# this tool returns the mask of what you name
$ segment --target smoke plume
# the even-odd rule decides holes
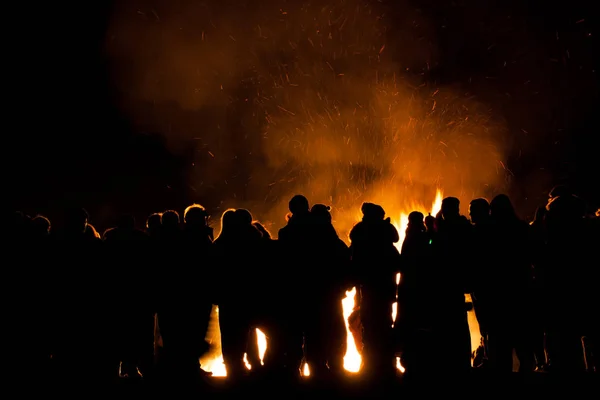
[[[293,194],[304,193],[312,203],[321,202],[331,205],[339,232],[344,236],[359,215],[360,203],[370,201],[381,203],[391,217],[416,203],[431,204],[437,188],[466,201],[505,184],[503,136],[506,124],[486,106],[457,87],[440,87],[427,80],[428,71],[438,60],[427,21],[406,4],[400,9],[379,1],[340,0],[300,2],[279,0],[225,0],[204,2],[196,1],[163,2],[152,6],[147,1],[118,2],[106,42],[120,94],[120,106],[140,130],[163,133],[174,152],[194,152],[189,183],[200,201],[218,212],[228,207],[247,207],[260,220],[273,223],[273,230],[283,225],[288,201]]]

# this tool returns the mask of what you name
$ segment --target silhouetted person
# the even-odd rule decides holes
[[[258,221],[253,221],[252,225],[261,232],[262,236],[263,239],[267,240],[271,240],[273,239],[271,234],[270,233],[263,224]]]
[[[17,375],[34,373],[43,376],[48,375],[53,347],[48,328],[51,321],[52,301],[54,295],[51,280],[54,272],[50,250],[49,231],[50,221],[40,215],[32,219],[26,214],[18,212],[3,218],[3,261],[2,276],[5,299],[2,316],[3,330],[3,360],[10,371],[6,382],[10,381],[11,372]]]
[[[284,242],[291,240],[297,239],[301,241],[307,241],[309,236],[307,233],[310,229],[310,207],[307,198],[302,195],[296,195],[289,201],[289,209],[290,213],[287,217],[287,225],[279,230],[278,239]]]
[[[31,237],[32,231],[32,222],[31,217],[27,215],[20,211],[16,211],[8,217],[8,231],[10,234],[7,238],[9,244],[11,245],[22,246],[28,244]]]
[[[213,228],[208,226],[208,219],[209,217],[207,212],[203,206],[196,204],[194,204],[187,207],[184,213],[184,239],[192,242],[198,246],[203,246],[203,248],[209,248],[214,239]]]
[[[467,318],[467,313],[464,294],[472,292],[469,282],[470,260],[468,254],[468,247],[472,239],[472,227],[468,219],[460,214],[460,201],[454,197],[448,197],[443,199],[440,213],[436,221],[437,227],[436,239],[432,242],[436,266],[434,278],[438,304],[437,310],[438,314],[434,330],[439,349],[445,349],[439,353],[438,358],[443,361],[449,373],[460,375],[467,373],[471,365],[471,352],[470,333]]]
[[[87,224],[86,226],[85,233],[89,238],[94,239],[101,239],[101,235],[100,234],[92,224]]]
[[[160,231],[160,283],[157,295],[157,312],[158,322],[163,343],[163,365],[170,377],[186,380],[192,380],[200,377],[200,368],[197,350],[199,339],[189,314],[195,305],[190,297],[193,290],[200,284],[189,277],[192,269],[187,263],[191,261],[189,256],[184,252],[186,248],[179,214],[173,210],[167,210],[162,215],[162,225]]]
[[[278,314],[280,323],[277,330],[273,332],[273,345],[278,349],[273,351],[277,357],[276,363],[282,366],[292,375],[298,375],[303,356],[302,349],[302,342],[303,338],[302,327],[297,317],[303,311],[305,291],[299,276],[310,260],[306,250],[311,242],[311,230],[310,207],[307,198],[302,195],[295,195],[289,202],[289,212],[286,226],[280,229],[278,233],[278,256],[282,265],[278,273],[278,284],[276,297],[278,301],[278,310],[274,311]]]
[[[252,322],[250,303],[246,299],[254,294],[254,288],[248,285],[254,272],[253,266],[260,262],[260,247],[262,239],[262,233],[252,225],[252,216],[248,210],[238,209],[234,211],[230,210],[225,212],[222,218],[222,228],[219,237],[215,240],[214,247],[215,260],[219,267],[219,296],[218,301],[222,351],[224,361],[228,376],[235,379],[245,374],[247,370],[244,363],[244,354],[246,350],[249,333]]]
[[[570,187],[568,185],[560,184],[562,185],[557,185],[552,188],[548,195],[549,199],[553,199],[562,196],[571,196],[574,194]]]
[[[583,290],[586,294],[584,308],[581,316],[585,319],[583,343],[585,352],[585,363],[587,371],[597,373],[599,369],[599,355],[598,351],[600,343],[600,327],[596,322],[595,316],[600,307],[600,290],[598,290],[599,275],[597,268],[593,268],[593,261],[588,263],[585,276],[586,283]],[[586,240],[585,245],[585,254],[581,256],[592,260],[597,251],[597,243],[600,243],[600,210],[597,210],[594,217],[586,218],[585,229]]]
[[[581,338],[584,334],[586,321],[590,312],[590,294],[598,291],[592,284],[594,280],[590,274],[590,249],[597,245],[590,245],[587,220],[585,218],[585,202],[567,189],[558,193],[554,189],[550,194],[545,221],[547,232],[547,260],[543,272],[547,306],[552,312],[547,322],[546,341],[549,366],[552,370],[564,372],[583,371],[585,367]]]
[[[305,307],[302,316],[303,329],[305,334],[305,356],[311,370],[311,375],[320,378],[327,377],[332,374],[340,376],[343,372],[343,359],[346,349],[346,335],[342,304],[341,302],[350,283],[349,276],[349,268],[350,256],[348,247],[339,237],[333,225],[329,206],[321,204],[314,204],[311,209],[310,213],[312,221],[311,242],[306,250],[311,260],[303,269],[302,279],[305,287]]]
[[[147,217],[145,229],[147,233],[151,239],[158,238],[162,227],[162,215],[159,213],[154,213]]]
[[[570,221],[579,220],[585,216],[586,212],[586,204],[581,198],[575,195],[571,189],[564,185],[560,185],[553,188],[549,195],[549,199],[546,207],[548,212],[547,215],[549,218],[551,225],[556,225],[555,222],[560,223]]]
[[[123,214],[117,219],[115,227],[107,229],[104,233],[103,238],[104,242],[117,244],[125,246],[125,242],[134,246],[139,243],[146,244],[147,235],[142,231],[135,227],[135,220],[132,214]]]
[[[493,227],[493,235],[492,250],[490,254],[488,280],[483,288],[489,313],[488,334],[488,353],[489,363],[495,372],[510,373],[513,369],[513,349],[516,353],[520,364],[519,370],[523,372],[533,371],[534,360],[533,347],[533,289],[532,262],[529,244],[529,225],[517,217],[509,197],[500,193],[490,202],[490,211]]]
[[[434,286],[430,283],[431,277],[435,272],[432,262],[432,238],[428,233],[422,213],[414,211],[409,214],[405,237],[401,251],[401,277],[398,288],[398,312],[394,327],[401,352],[402,365],[406,368],[406,376],[417,374],[423,374],[430,370],[435,370],[439,366],[432,362],[436,355],[437,345],[432,336],[432,331],[435,321],[435,311],[438,306],[435,300]]]
[[[50,233],[51,225],[50,220],[44,216],[38,214],[32,221],[32,231],[35,237],[40,239],[45,240],[49,237]]]
[[[490,316],[488,306],[486,303],[486,294],[480,291],[490,282],[494,281],[489,263],[492,249],[493,235],[490,212],[490,205],[487,199],[483,198],[478,198],[471,201],[469,207],[469,214],[471,222],[473,226],[473,238],[469,252],[471,259],[470,265],[472,269],[468,274],[472,275],[473,288],[472,299],[482,339],[483,353],[480,358],[481,361],[487,362],[488,354],[487,341],[489,320]],[[484,365],[473,364],[476,368]]]
[[[112,336],[113,323],[105,321],[105,316],[110,319],[110,303],[115,294],[110,291],[112,278],[104,266],[102,242],[88,226],[88,213],[83,208],[73,208],[65,210],[62,229],[54,230],[56,249],[53,262],[54,273],[52,302],[55,313],[52,318],[53,326],[48,330],[55,335],[55,350],[53,358],[65,378],[86,380],[90,379],[104,381],[118,378],[118,362],[112,340],[105,339]]]
[[[529,242],[532,260],[534,280],[533,285],[533,305],[534,309],[532,323],[532,343],[536,365],[536,370],[540,371],[545,369],[547,365],[547,359],[545,345],[545,334],[548,318],[550,318],[552,311],[546,307],[544,284],[545,280],[544,273],[546,269],[547,257],[546,245],[547,237],[547,231],[545,222],[546,210],[545,206],[541,206],[537,208],[533,221],[530,222]]]
[[[469,205],[469,213],[470,219],[472,224],[476,226],[482,224],[490,224],[490,204],[487,199],[483,198],[478,198],[471,201]]]
[[[260,371],[262,367],[258,345],[258,338],[257,329],[260,329],[267,337],[267,350],[264,356],[264,364],[267,368],[271,367],[269,358],[271,358],[269,353],[273,350],[270,341],[271,332],[276,323],[276,315],[272,310],[274,302],[273,291],[269,289],[273,284],[273,278],[276,276],[272,273],[276,267],[276,241],[273,240],[269,231],[258,221],[253,221],[252,224],[262,235],[262,239],[258,249],[258,258],[260,262],[256,264],[252,270],[253,272],[249,278],[249,283],[255,290],[252,296],[246,300],[252,303],[250,309],[250,316],[251,320],[247,346],[246,348],[247,360],[253,373]]]
[[[540,244],[539,245],[542,249],[545,242],[545,230],[546,232],[545,223],[545,219],[547,211],[545,206],[541,206],[536,209],[536,212],[533,221],[531,221],[530,225],[532,228],[531,230],[534,237],[533,240],[539,240]]]
[[[424,222],[428,236],[432,236],[435,232],[436,228],[435,224],[436,220],[436,218],[430,214],[429,214],[425,217]]]
[[[181,279],[186,281],[182,289],[186,291],[186,309],[188,313],[187,318],[189,322],[190,351],[192,356],[198,358],[208,350],[208,344],[204,339],[207,333],[213,301],[215,296],[214,289],[215,282],[214,269],[212,262],[212,245],[214,237],[213,228],[208,226],[208,214],[204,207],[198,204],[192,204],[184,210],[184,225],[183,234],[185,260],[188,264]]]
[[[180,224],[181,223],[179,213],[173,210],[166,210],[162,215],[161,222],[162,220],[161,229],[161,240],[166,244],[174,244],[179,243],[183,236]]]
[[[399,234],[389,218],[385,218],[385,212],[381,206],[371,203],[363,203],[361,210],[363,214],[363,219],[353,227],[350,233],[353,278],[358,285],[361,295],[360,314],[363,327],[363,362],[366,374],[387,378],[396,374],[396,362],[392,343],[392,308],[396,295],[396,286],[395,277],[400,268],[399,261],[399,253],[395,246],[399,239]]]
[[[121,363],[120,373],[122,377],[137,378],[150,374],[153,366],[154,320],[155,305],[152,299],[152,275],[148,270],[147,258],[149,254],[149,238],[144,231],[136,229],[134,215],[124,214],[116,220],[116,226],[105,231],[103,240],[107,251],[106,260],[109,265],[118,265],[118,269],[114,272],[112,284],[115,296],[113,304],[115,329],[119,336],[115,338],[119,353],[118,356]]]

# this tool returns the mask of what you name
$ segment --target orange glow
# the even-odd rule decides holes
[[[355,301],[356,287],[346,293],[346,297],[342,302],[346,321],[347,337],[347,351],[344,360],[344,368],[350,372],[359,372],[361,367],[362,359],[355,345],[352,333],[350,331],[347,320],[355,306]],[[441,210],[443,195],[443,191],[439,189],[436,192],[435,198],[429,210],[425,206],[414,203],[409,209],[410,211],[400,213],[397,220],[391,220],[398,231],[400,238],[396,246],[400,252],[406,234],[405,233],[408,223],[408,215],[413,211],[419,211],[426,215],[429,213],[434,216]],[[471,337],[472,349],[477,348],[481,337],[479,333],[479,328],[474,311],[469,311],[468,318]],[[398,312],[398,303],[394,302],[392,306],[392,319],[395,323]],[[402,365],[398,356],[396,359],[396,366],[400,373],[404,373],[405,369]],[[399,272],[396,277],[396,285],[400,284],[401,275]],[[465,301],[471,301],[470,295],[465,295]]]
[[[267,347],[267,341],[266,336],[260,329],[256,329],[257,336],[257,340],[259,355],[261,365],[264,365],[264,357]]]
[[[355,306],[355,300],[356,290],[355,286],[352,290],[346,292],[346,297],[342,300],[343,312],[345,322],[347,338],[347,349],[344,358],[344,369],[350,372],[356,373],[361,369],[362,358],[356,346],[352,332],[350,330],[348,320]]]
[[[200,358],[201,367],[207,372],[211,372],[214,377],[223,377],[227,376],[227,373],[223,359],[221,347],[221,337],[218,319],[219,306],[213,306],[210,318],[209,326],[206,338],[207,342],[212,346],[213,350]],[[256,329],[259,355],[261,365],[264,365],[264,357],[267,346],[267,341],[266,336],[260,329]],[[247,359],[247,355],[244,353],[244,362],[249,371],[251,367]]]
[[[344,369],[349,372],[356,373],[360,371],[362,364],[362,358],[357,348],[351,331],[349,327],[348,319],[354,309],[357,289],[355,287],[346,292],[346,296],[342,301],[343,312],[346,330],[347,351],[344,357]],[[211,316],[211,325],[206,339],[214,346],[215,351],[201,359],[202,368],[213,373],[213,376],[222,377],[227,375],[220,347],[220,332],[218,324],[218,307],[214,306]],[[433,202],[429,209],[421,204],[414,203],[405,211],[399,213],[397,219],[391,221],[399,232],[400,239],[396,246],[400,252],[405,236],[405,232],[408,222],[408,215],[413,211],[421,211],[425,216],[429,213],[434,216],[440,211],[443,198],[443,191],[438,188]],[[472,348],[477,348],[480,340],[479,328],[474,311],[469,311],[468,318],[471,335]],[[260,359],[262,365],[267,346],[266,335],[257,328],[257,337]],[[399,312],[397,301],[392,305],[392,318],[394,323]],[[310,369],[308,364],[304,363],[301,368],[302,376],[306,377],[310,376]],[[398,357],[396,367],[402,374],[405,370]],[[251,369],[245,354],[244,361],[248,369]],[[397,273],[396,284],[400,283],[401,275]],[[470,295],[465,295],[465,301],[471,301]]]
[[[479,347],[482,337],[480,333],[480,329],[474,308],[473,310],[468,311],[468,322],[470,331],[471,341],[471,348],[472,352]],[[472,302],[471,294],[465,294],[465,302]]]
[[[302,370],[302,375],[303,377],[307,377],[310,376],[310,371],[308,363],[304,363]]]
[[[221,339],[220,328],[218,320],[218,314],[219,310],[217,306],[213,306],[210,317],[209,325],[206,337],[206,340],[213,349],[199,359],[201,366],[206,372],[211,372],[214,377],[223,377],[227,375],[223,359],[221,348]]]
[[[426,217],[429,212],[434,217],[441,209],[442,202],[443,198],[443,190],[437,189],[434,201],[429,209],[421,204],[414,204],[410,207],[408,212],[401,212],[399,215],[397,220],[391,220],[398,231],[400,238],[396,246],[400,252],[406,234],[405,233],[408,223],[408,217],[410,212],[417,211],[422,212]]]

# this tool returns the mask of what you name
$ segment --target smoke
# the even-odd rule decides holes
[[[503,164],[505,124],[485,106],[458,88],[433,86],[426,79],[428,68],[436,62],[435,47],[430,42],[427,22],[405,4],[399,14],[397,3],[393,10],[404,18],[391,21],[391,7],[380,1],[339,0],[302,2],[282,1],[225,0],[216,2],[180,1],[151,6],[146,2],[119,2],[114,12],[107,45],[123,110],[140,130],[163,133],[174,152],[195,152],[189,182],[200,202],[214,208],[245,207],[274,230],[283,224],[289,198],[296,193],[304,193],[311,201],[332,205],[337,227],[344,236],[357,217],[363,200],[381,203],[392,217],[416,203],[431,204],[438,187],[446,194],[469,200],[506,184]]]

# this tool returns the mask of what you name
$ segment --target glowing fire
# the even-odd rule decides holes
[[[218,313],[219,311],[217,306],[213,306],[210,318],[210,322],[206,338],[207,341],[214,349],[201,358],[200,361],[201,367],[206,371],[212,373],[212,376],[219,377],[223,377],[227,376],[227,372],[225,366],[221,349],[221,338],[220,329],[218,321]],[[267,346],[267,339],[265,334],[260,329],[256,329],[258,350],[261,365],[265,365],[263,361]],[[247,359],[247,354],[244,354],[244,361],[246,368],[251,369],[251,366]]]
[[[355,301],[356,289],[355,287],[351,290],[346,292],[346,297],[342,300],[343,312],[345,322],[347,337],[347,349],[344,358],[344,369],[354,373],[359,372],[361,366],[362,360],[361,356],[356,347],[353,335],[350,329],[348,320],[355,306]]]
[[[346,296],[342,301],[346,330],[347,349],[344,359],[344,369],[352,373],[356,373],[360,371],[362,363],[362,358],[356,346],[353,335],[350,329],[348,320],[355,306],[356,287],[346,292]],[[222,377],[227,375],[220,347],[220,332],[218,324],[218,307],[214,307],[211,316],[211,325],[206,339],[213,345],[215,350],[201,359],[202,368],[207,371],[212,372],[213,376]],[[434,216],[440,211],[444,193],[438,189],[434,200],[429,211],[425,206],[414,204],[409,213],[401,212],[396,220],[392,221],[399,233],[400,239],[396,246],[400,250],[405,237],[405,231],[408,224],[408,214],[413,211],[421,211],[425,216],[429,213]],[[479,328],[474,311],[469,311],[468,319],[471,335],[472,348],[476,349],[479,344],[480,340]],[[260,359],[262,364],[267,345],[267,341],[264,333],[257,329],[257,339]],[[301,367],[302,376],[310,376],[309,364],[305,363]],[[392,308],[392,318],[395,322],[398,311],[398,305],[396,301]],[[398,357],[396,367],[402,374],[405,370]],[[252,368],[244,354],[244,361],[248,369]],[[396,284],[400,283],[401,275],[397,273]],[[465,301],[471,301],[470,295],[465,295]]]
[[[428,211],[425,206],[419,205],[413,205],[408,213],[404,212],[400,213],[398,221],[393,221],[394,225],[398,231],[400,238],[396,246],[400,252],[405,237],[405,231],[408,224],[408,219],[409,213],[413,211],[417,211],[422,212],[425,216],[429,213],[434,217],[441,209],[443,197],[443,193],[439,188],[436,192],[435,199],[431,206],[431,207]]]
[[[347,351],[344,360],[344,368],[350,372],[359,372],[361,367],[362,359],[359,352],[356,348],[353,336],[349,329],[348,318],[355,306],[356,287],[351,290],[346,293],[346,297],[342,302],[344,312],[344,316],[346,320],[347,338]],[[430,210],[426,210],[426,207],[419,205],[413,205],[412,209],[408,213],[400,212],[398,220],[392,221],[398,231],[400,238],[396,246],[400,252],[405,236],[405,230],[408,223],[408,216],[411,211],[419,211],[425,214],[430,213],[434,215],[440,211],[443,198],[443,192],[438,189],[433,203]],[[398,305],[395,301],[392,306],[392,319],[395,322],[398,311]],[[398,357],[396,367],[402,374],[405,370]],[[397,273],[396,280],[396,284],[398,285],[402,276]]]

